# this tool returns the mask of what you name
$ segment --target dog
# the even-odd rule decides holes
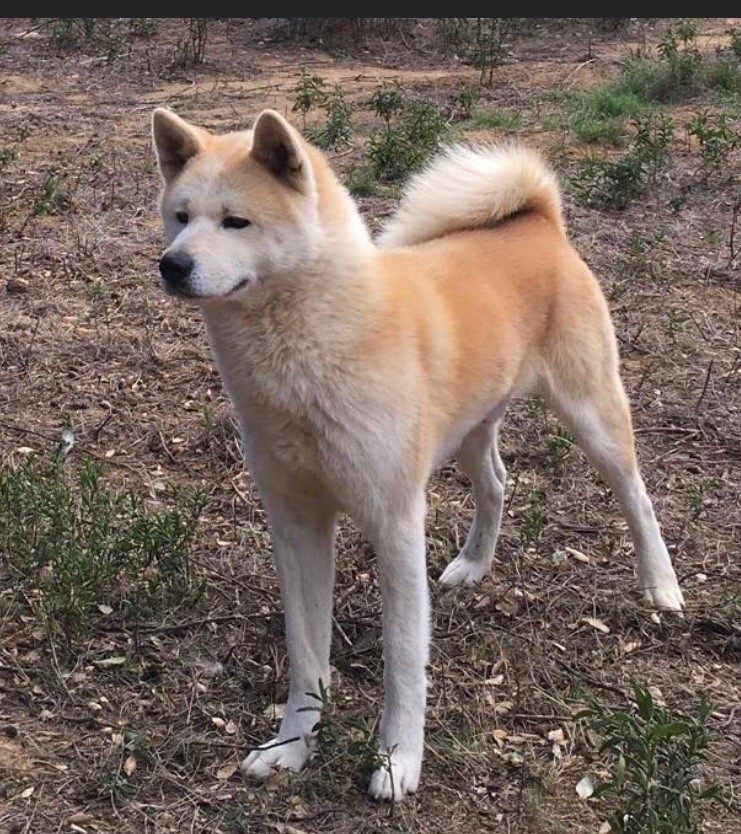
[[[317,691],[329,683],[334,541],[338,511],[347,511],[375,547],[383,604],[384,705],[379,726],[380,753],[386,763],[371,776],[370,795],[395,801],[418,789],[422,759],[430,617],[425,560],[425,487],[434,468],[454,453],[472,485],[476,511],[466,543],[438,580],[448,586],[477,582],[489,572],[500,526],[506,477],[497,446],[499,424],[510,401],[533,391],[541,394],[568,427],[617,498],[634,540],[641,589],[656,608],[680,611],[683,597],[636,461],[630,411],[619,374],[616,341],[606,301],[594,276],[568,241],[556,177],[536,153],[521,146],[454,147],[442,153],[408,184],[397,211],[375,242],[325,156],[274,110],[261,111],[252,130],[215,135],[161,108],[153,112],[153,141],[163,181],[161,208],[167,245],[159,265],[165,291],[200,307],[218,369],[238,416],[246,461],[267,513],[284,609],[290,668],[290,694],[277,738],[244,759],[243,771],[261,780],[278,769],[300,770],[313,754]]]

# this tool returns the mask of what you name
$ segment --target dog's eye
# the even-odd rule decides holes
[[[187,212],[180,211],[175,213],[176,220],[180,223],[184,225],[188,223],[189,217]]]
[[[226,216],[222,222],[222,226],[227,229],[242,229],[250,225],[252,223],[247,219],[234,216]]]

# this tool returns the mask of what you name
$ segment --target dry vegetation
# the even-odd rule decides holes
[[[574,717],[591,696],[602,706],[630,710],[636,680],[674,715],[699,716],[701,693],[709,702],[710,747],[698,778],[721,789],[721,799],[701,808],[703,832],[741,833],[741,592],[739,254],[741,250],[738,41],[725,20],[704,20],[691,38],[675,21],[575,20],[469,30],[423,21],[123,20],[4,20],[0,34],[0,436],[2,440],[0,551],[0,829],[10,832],[471,832],[600,832],[621,794],[580,801],[575,788],[584,776],[605,780],[612,763],[587,719]],[[363,791],[381,692],[380,605],[373,555],[349,521],[340,533],[333,655],[333,704],[322,726],[322,753],[302,775],[255,787],[236,768],[248,748],[269,738],[287,683],[282,621],[263,513],[239,457],[238,439],[197,313],[162,297],[155,272],[161,238],[154,205],[159,185],[149,143],[150,110],[163,104],[212,129],[244,128],[264,106],[292,114],[301,69],[322,79],[328,95],[306,108],[306,129],[328,138],[328,101],[336,102],[329,154],[347,177],[374,229],[393,206],[399,183],[367,151],[393,128],[394,157],[444,136],[518,136],[544,150],[563,174],[571,234],[609,296],[622,351],[624,378],[633,402],[640,458],[689,605],[685,620],[652,614],[639,602],[627,531],[609,494],[564,431],[534,400],[519,404],[504,427],[503,455],[510,474],[507,514],[493,576],[475,588],[441,592],[432,581],[460,546],[473,513],[467,482],[453,465],[443,467],[429,488],[428,552],[435,615],[423,793],[398,807],[373,805]],[[367,103],[381,85],[398,81],[416,126]],[[105,480],[83,501],[73,484],[90,477],[90,461],[104,464]],[[23,509],[41,496],[51,510],[40,524]],[[463,35],[496,47],[459,48]]]

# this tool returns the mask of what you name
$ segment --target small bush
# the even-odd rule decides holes
[[[69,199],[61,187],[61,175],[57,167],[52,166],[47,172],[40,190],[35,199],[32,212],[33,216],[44,215],[55,215],[63,213],[69,208]]]
[[[349,144],[352,133],[352,126],[351,122],[352,106],[346,99],[338,86],[326,102],[326,120],[323,126],[309,131],[309,139],[322,148],[341,149]]]
[[[324,106],[327,102],[328,98],[323,77],[315,75],[310,75],[304,68],[295,89],[295,94],[292,111],[301,113],[304,131],[306,127],[306,116],[313,108]]]
[[[701,805],[718,795],[718,789],[712,786],[702,791],[699,786],[699,769],[706,759],[709,737],[707,721],[712,709],[703,698],[694,715],[679,716],[656,704],[648,689],[634,683],[636,710],[625,710],[604,706],[593,698],[578,717],[586,719],[592,729],[602,737],[601,751],[609,753],[612,773],[609,779],[597,787],[593,795],[608,798],[613,808],[609,821],[612,833],[622,834],[697,834],[701,817]]]
[[[204,502],[203,496],[174,493],[177,503],[171,510],[149,511],[132,492],[118,493],[105,486],[102,467],[95,462],[85,462],[73,478],[60,458],[48,464],[30,455],[19,467],[0,469],[0,553],[12,577],[25,589],[26,599],[37,599],[48,629],[71,639],[83,636],[98,613],[98,605],[106,605],[126,618],[154,613],[199,596],[202,587],[191,571],[190,551]]]
[[[182,67],[193,65],[198,65],[204,63],[208,37],[208,18],[187,18],[185,24],[185,32],[177,41],[175,53],[175,65]]]
[[[505,63],[510,56],[513,42],[522,35],[529,23],[527,18],[440,18],[438,23],[441,36],[446,44],[451,44],[461,59],[480,70],[480,83],[492,87],[494,70]]]
[[[688,134],[695,137],[698,141],[705,169],[717,171],[726,164],[730,152],[741,144],[741,135],[731,127],[725,114],[711,114],[706,111],[694,116],[688,124]]]

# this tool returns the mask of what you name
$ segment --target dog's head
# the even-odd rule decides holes
[[[253,285],[296,270],[311,262],[321,245],[323,233],[319,217],[319,197],[308,145],[278,113],[267,109],[260,114],[252,131],[217,135],[190,124],[168,110],[159,108],[153,114],[153,141],[164,183],[161,208],[168,245],[159,264],[164,286],[169,293],[201,302],[246,294]]]

